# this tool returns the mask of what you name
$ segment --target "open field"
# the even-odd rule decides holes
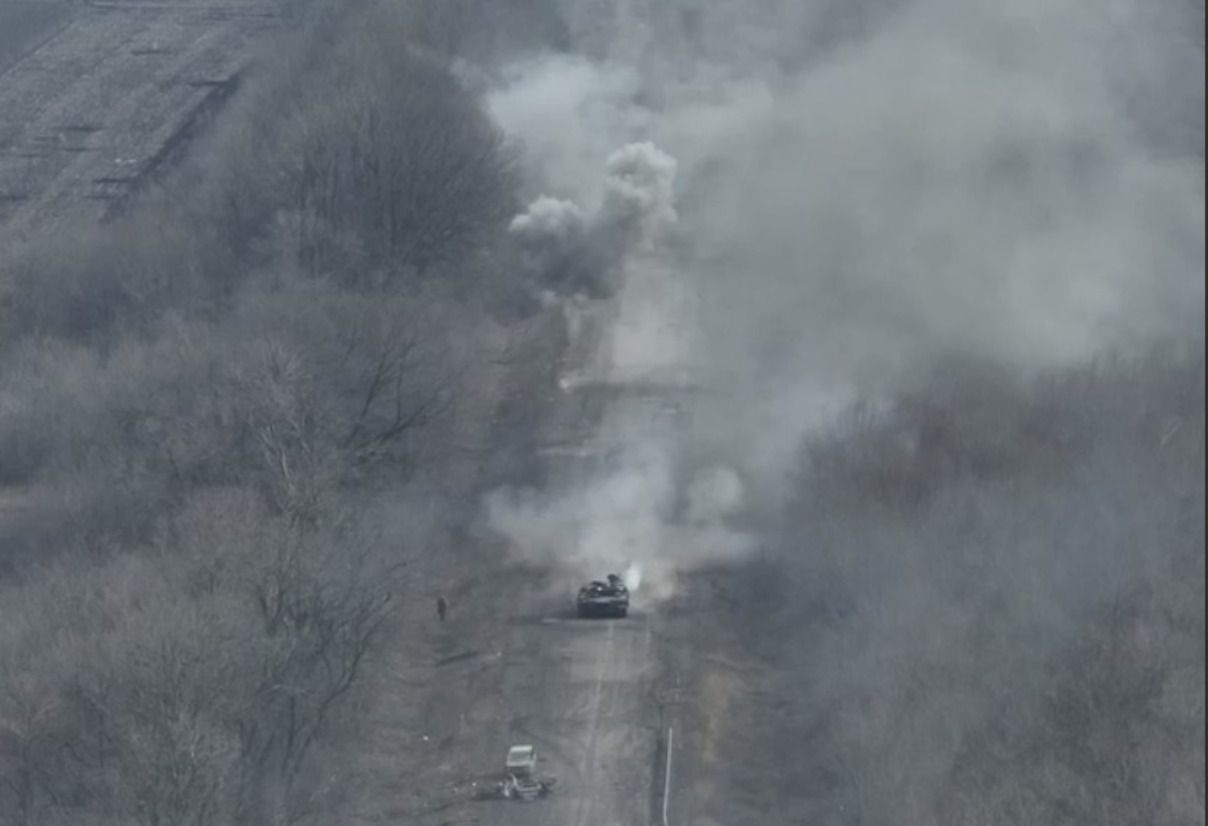
[[[1014,826],[1020,823],[1203,826],[1204,461],[1202,319],[1202,211],[1183,173],[1203,158],[1169,160],[1132,121],[1146,82],[1117,99],[1099,84],[1132,31],[1087,32],[1085,8],[1028,26],[990,2],[866,0],[814,4],[617,0],[145,0],[0,0],[0,826],[135,823],[464,826]],[[553,794],[533,803],[487,798],[512,745],[534,744]],[[624,574],[634,598],[626,619],[578,620],[575,589],[612,572]]]
[[[76,5],[31,3],[0,4],[0,176],[0,227],[17,234],[35,227],[44,230],[72,216],[103,218],[121,206],[171,158],[201,119],[234,90],[240,71],[248,65],[258,39],[278,26],[278,15],[273,3],[157,3],[119,2]]]

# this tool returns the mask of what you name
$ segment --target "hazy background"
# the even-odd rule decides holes
[[[556,2],[291,3],[297,32],[272,43],[190,158],[118,221],[23,238],[0,262],[0,823],[344,823],[398,807],[400,768],[429,762],[403,740],[370,744],[367,732],[423,712],[432,590],[496,573],[465,530],[479,509],[518,560],[562,570],[568,585],[627,566],[639,610],[673,613],[686,593],[701,613],[676,646],[694,653],[684,701],[727,745],[721,760],[702,753],[698,805],[718,824],[1200,824],[1204,823],[1203,7],[1190,2]],[[605,392],[591,472],[558,491],[541,487],[544,422],[589,392]],[[717,703],[718,657],[729,663],[730,705]],[[578,372],[560,372],[576,350],[588,351]]]
[[[678,363],[720,392],[692,404],[690,447],[735,467],[766,503],[784,489],[802,437],[857,400],[879,406],[955,359],[991,364],[1021,378],[1111,352],[1143,353],[1157,341],[1201,341],[1203,293],[1202,46],[1196,36],[1197,10],[1187,4],[1113,3],[1089,9],[1075,3],[947,3],[937,2],[777,4],[678,8],[673,4],[564,5],[563,17],[578,51],[522,55],[483,79],[492,113],[516,144],[529,171],[527,190],[575,216],[572,223],[545,226],[549,260],[588,259],[624,273],[616,328],[602,358],[627,375]],[[603,231],[617,202],[604,167],[612,153],[634,141],[650,141],[664,157],[664,183],[645,208],[676,219],[655,243],[620,242]]]
[[[735,685],[733,705],[700,723],[726,732],[716,789],[700,792],[707,823],[1203,823],[1203,365],[1203,8],[1187,3],[922,2],[562,5],[571,47],[500,62],[481,78],[492,113],[519,147],[531,198],[549,195],[577,216],[573,233],[549,234],[591,250],[611,200],[605,158],[634,142],[652,142],[674,175],[666,231],[652,244],[608,243],[593,265],[619,274],[614,321],[593,369],[616,380],[699,383],[672,424],[654,424],[641,402],[613,402],[603,417],[603,468],[571,492],[502,491],[489,511],[524,559],[565,564],[586,577],[636,561],[647,572],[636,599],[656,608],[688,575],[695,600],[715,592],[712,651],[743,671],[702,668],[702,686]]]

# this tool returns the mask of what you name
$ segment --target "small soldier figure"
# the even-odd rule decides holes
[[[437,612],[439,620],[443,622],[445,620],[448,607],[447,599],[441,594],[437,599],[436,604]]]

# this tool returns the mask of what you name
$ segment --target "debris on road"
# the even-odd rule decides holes
[[[505,761],[504,779],[486,788],[476,788],[475,797],[480,800],[505,799],[529,801],[548,796],[556,780],[552,778],[540,778],[536,776],[537,753],[533,745],[518,745],[510,748]]]

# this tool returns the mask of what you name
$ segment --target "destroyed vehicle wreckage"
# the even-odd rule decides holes
[[[629,592],[621,577],[615,574],[608,574],[607,582],[593,581],[579,589],[577,600],[577,612],[579,617],[626,617],[629,605]]]
[[[549,794],[555,782],[554,778],[541,778],[536,775],[537,755],[533,745],[518,745],[510,747],[505,762],[504,779],[496,783],[489,789],[481,790],[478,794],[479,799],[491,799],[534,800]]]

